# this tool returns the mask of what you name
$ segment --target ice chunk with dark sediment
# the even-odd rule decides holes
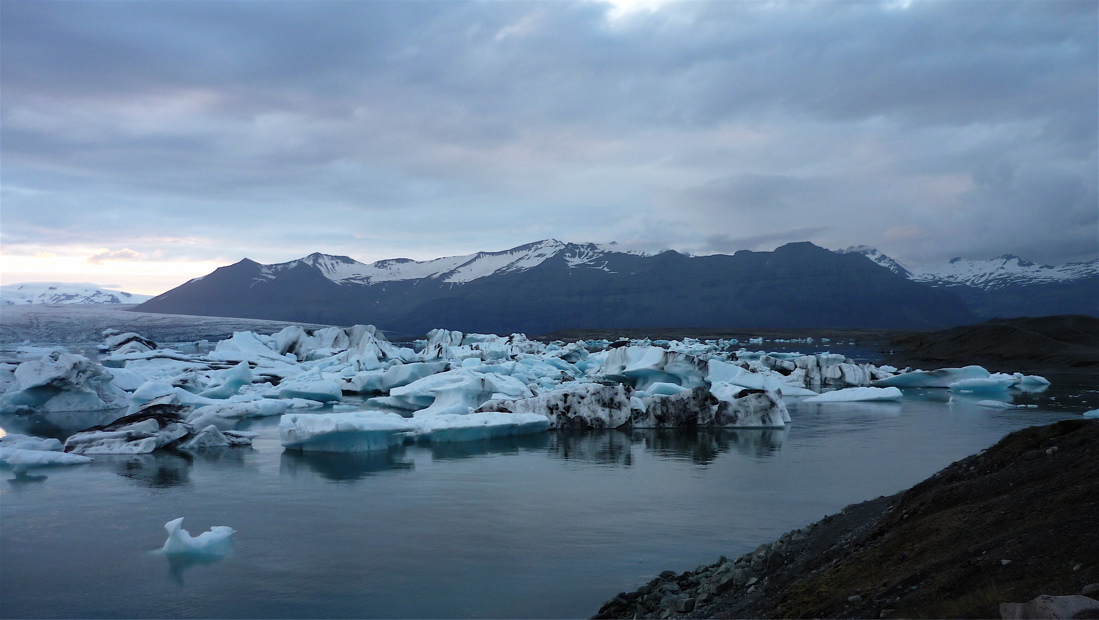
[[[177,404],[159,404],[155,401],[139,412],[125,416],[109,424],[88,429],[71,435],[65,442],[65,451],[73,454],[108,455],[146,454],[172,444],[192,433],[192,427],[183,422],[183,414],[187,408]]]
[[[617,428],[630,423],[632,389],[622,384],[609,385],[588,383],[570,385],[529,398],[508,400],[494,400],[484,403],[477,412],[497,411],[540,414],[549,420],[550,428]]]

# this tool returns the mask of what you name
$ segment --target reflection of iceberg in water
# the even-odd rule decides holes
[[[186,555],[174,554],[161,554],[160,549],[155,552],[164,556],[167,560],[169,568],[168,574],[172,581],[180,585],[184,585],[184,581],[183,576],[185,572],[197,566],[203,566],[213,564],[222,560],[221,556],[198,555],[184,554]]]
[[[762,429],[728,429],[714,428],[710,429],[634,430],[633,437],[642,441],[647,449],[662,457],[676,459],[685,459],[701,464],[709,464],[720,454],[735,448],[738,453],[750,456],[763,457],[771,456],[780,449],[786,439],[788,428]]]
[[[187,455],[165,451],[160,451],[153,453],[128,456],[98,456],[92,466],[107,465],[113,467],[119,475],[152,488],[164,488],[187,485],[191,482],[189,477],[192,459]]]
[[[319,475],[327,480],[342,481],[358,480],[372,475],[389,471],[411,471],[414,466],[413,462],[400,460],[403,455],[403,450],[387,450],[364,452],[308,452],[288,450],[281,453],[280,474],[287,477],[295,477],[301,475]]]
[[[632,446],[635,441],[630,434],[614,430],[561,431],[547,434],[550,455],[558,458],[598,464],[629,467],[633,465]]]
[[[527,450],[543,450],[550,445],[550,433],[540,433],[462,442],[434,443],[429,444],[433,460],[461,459],[491,454],[512,454]]]
[[[7,480],[9,484],[17,488],[20,486],[30,484],[43,482],[48,479],[48,475],[34,474],[29,473],[25,470],[17,469],[13,471],[13,477]]]

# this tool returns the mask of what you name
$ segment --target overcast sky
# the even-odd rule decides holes
[[[367,261],[398,257],[424,259],[511,247],[547,237],[704,253],[771,249],[786,242],[807,240],[832,249],[866,243],[911,264],[1012,253],[1052,265],[1099,256],[1099,1],[732,2],[482,2],[1,0],[0,15],[3,282],[74,279],[154,294],[244,257],[276,263],[320,251]]]

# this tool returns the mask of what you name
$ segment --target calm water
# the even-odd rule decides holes
[[[616,592],[637,587],[664,569],[683,570],[743,552],[852,503],[902,490],[955,460],[988,446],[1011,430],[1068,417],[1045,409],[1004,411],[945,404],[946,394],[930,392],[901,404],[790,405],[794,425],[787,430],[546,434],[510,440],[433,447],[417,446],[382,455],[303,455],[284,452],[278,442],[275,418],[250,426],[261,434],[252,448],[210,452],[191,458],[170,454],[132,458],[102,458],[85,467],[44,470],[22,477],[5,470],[0,485],[0,615],[7,617],[587,617]],[[237,529],[233,554],[210,564],[173,563],[153,552],[165,541],[164,523],[181,515],[193,535],[217,524]],[[33,421],[6,418],[0,425],[15,432]]]

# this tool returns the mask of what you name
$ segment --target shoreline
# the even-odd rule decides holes
[[[732,560],[722,557],[717,562],[680,574],[668,570],[633,592],[623,592],[600,607],[594,618],[710,618],[821,617],[849,618],[936,617],[999,617],[999,603],[1028,601],[1040,595],[1076,595],[1099,580],[1099,532],[1094,528],[1099,512],[1099,420],[1080,419],[1033,427],[1010,433],[993,446],[954,463],[905,491],[855,504]]]

